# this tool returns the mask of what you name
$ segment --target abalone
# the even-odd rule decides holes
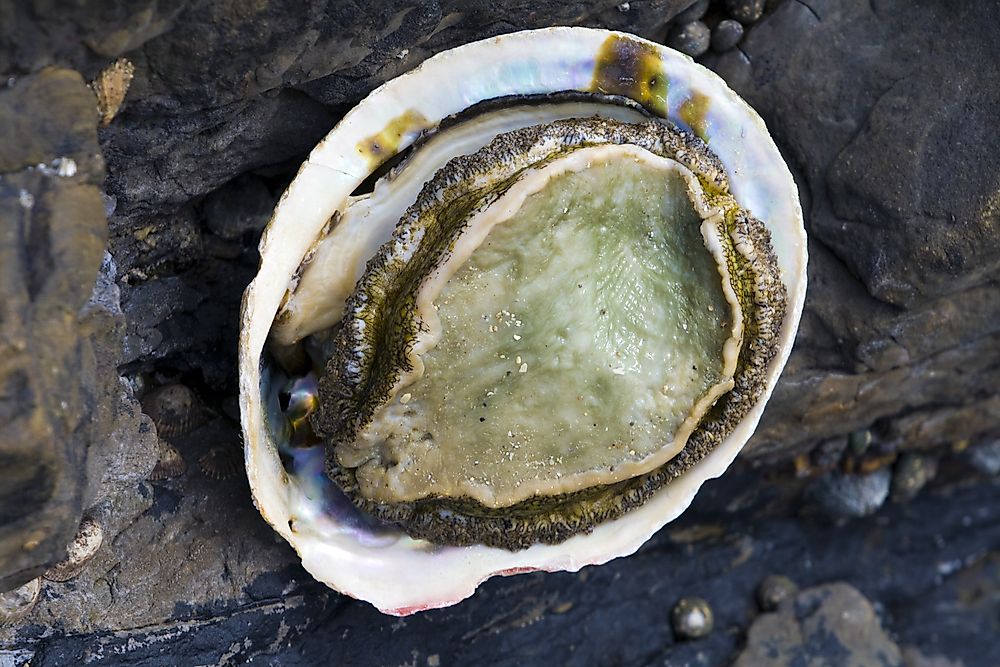
[[[574,569],[630,553],[686,507],[702,482],[723,472],[752,433],[791,347],[804,296],[805,242],[795,186],[760,118],[716,77],[672,50],[624,34],[590,29],[557,28],[511,34],[442,53],[371,94],[317,146],[280,202],[261,242],[261,269],[245,295],[241,341],[241,404],[248,475],[263,516],[296,548],[312,575],[341,591],[398,614],[455,603],[491,575],[538,569]]]

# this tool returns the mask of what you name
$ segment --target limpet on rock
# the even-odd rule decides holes
[[[202,471],[206,476],[220,481],[231,478],[238,474],[242,468],[238,449],[231,445],[217,445],[212,447],[197,460]]]
[[[262,239],[260,272],[245,292],[240,340],[241,410],[248,477],[258,509],[296,550],[308,571],[331,587],[399,615],[458,602],[489,576],[536,570],[574,570],[630,553],[687,507],[702,482],[723,473],[752,433],[791,348],[805,293],[806,244],[795,184],[760,118],[713,74],[672,50],[623,33],[579,28],[553,28],[501,36],[441,53],[370,94],[316,147],[280,201]]]
[[[188,432],[196,423],[200,416],[199,403],[193,391],[185,385],[178,383],[172,383],[156,388],[142,398],[143,411],[151,418],[157,430],[157,434],[163,438],[171,438]]]
[[[178,477],[186,471],[186,463],[182,455],[172,444],[161,438],[158,439],[159,451],[159,458],[153,469],[150,473],[148,479],[152,481],[159,481]]]

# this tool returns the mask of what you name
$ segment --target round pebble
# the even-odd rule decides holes
[[[871,473],[862,475],[848,474],[828,474],[816,480],[809,489],[809,495],[830,518],[835,520],[867,516],[873,514],[883,505],[889,494],[891,481],[891,472],[886,468],[881,468]]]
[[[0,626],[15,624],[24,618],[34,607],[40,597],[41,585],[41,578],[36,578],[16,589],[0,594]]]
[[[769,575],[762,580],[758,586],[756,593],[756,597],[759,608],[765,612],[775,611],[782,602],[795,596],[798,591],[797,585],[787,577],[779,575]]]
[[[683,640],[700,638],[709,634],[713,628],[714,620],[711,608],[703,598],[692,597],[679,600],[674,607],[671,614],[672,625],[677,638]]]
[[[873,437],[871,431],[867,429],[863,429],[852,432],[848,437],[848,444],[854,454],[859,455],[864,453],[873,442]]]
[[[735,20],[729,19],[725,19],[720,22],[712,33],[711,38],[711,46],[714,51],[721,53],[729,50],[733,48],[739,43],[743,36],[744,30],[742,24]]]
[[[765,4],[765,0],[726,0],[726,8],[730,16],[744,24],[748,24],[753,23],[760,19],[763,14]]]
[[[898,458],[893,472],[891,496],[893,500],[899,502],[913,499],[920,491],[933,477],[936,472],[936,463],[933,459],[915,452],[905,452]]]
[[[709,0],[696,0],[685,9],[674,17],[674,22],[680,24],[686,24],[700,19],[704,16],[708,9],[710,4]]]
[[[676,24],[667,36],[666,45],[692,57],[697,57],[702,55],[708,50],[710,41],[710,31],[706,25],[699,20],[684,24]]]
[[[90,517],[85,517],[81,523],[77,534],[74,539],[67,547],[67,554],[66,558],[50,568],[43,576],[50,581],[65,582],[77,576],[97,553],[103,541],[103,529],[97,521]]]
[[[829,439],[822,442],[810,452],[810,459],[813,466],[823,469],[830,469],[835,467],[842,460],[844,453],[848,446],[848,439],[842,436]]]

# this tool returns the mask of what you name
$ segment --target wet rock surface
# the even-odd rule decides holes
[[[1000,176],[995,112],[1000,105],[1000,50],[993,34],[1000,10],[988,2],[956,8],[942,2],[783,0],[765,5],[736,48],[702,57],[762,114],[799,183],[810,241],[809,293],[796,348],[741,467],[705,488],[692,510],[631,557],[575,574],[525,575],[488,582],[475,597],[455,607],[399,621],[314,583],[254,510],[243,474],[231,475],[239,434],[234,412],[237,317],[242,290],[256,270],[258,238],[271,209],[307,152],[350,106],[378,84],[459,43],[522,28],[571,23],[618,28],[663,41],[671,18],[695,3],[682,0],[625,3],[461,2],[314,3],[306,7],[268,3],[77,3],[54,12],[39,2],[0,8],[0,186],[0,292],[0,565],[0,590],[25,582],[64,557],[84,509],[104,528],[104,543],[78,576],[63,583],[44,581],[39,603],[18,628],[0,628],[0,664],[218,664],[256,658],[264,664],[462,664],[746,664],[763,646],[780,646],[784,656],[884,655],[890,664],[1000,665],[1000,643],[969,638],[996,637],[1000,603],[997,439],[1000,435],[1000,234]],[[178,383],[191,389],[203,413],[185,432],[162,436],[186,464],[148,480],[163,447],[135,397]],[[121,111],[100,131],[94,95],[84,85],[121,56],[135,67]],[[670,610],[683,597],[702,597],[714,611],[714,631],[682,644],[672,636]],[[758,612],[754,592],[767,575],[786,575],[803,589],[769,615]],[[832,608],[875,618],[866,638],[834,624]],[[713,29],[727,16],[725,2],[693,10]],[[817,644],[814,629],[825,623],[837,643]],[[851,432],[871,434],[863,449],[848,442]]]

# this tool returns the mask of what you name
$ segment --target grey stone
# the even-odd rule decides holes
[[[984,474],[994,476],[1000,474],[1000,440],[992,440],[994,441],[978,444],[971,447],[968,452],[967,457],[970,463],[978,470]]]
[[[915,497],[935,475],[937,470],[937,461],[931,456],[915,452],[904,452],[896,463],[893,471],[891,496],[894,501],[907,501]]]
[[[724,19],[712,30],[711,41],[711,48],[715,51],[721,53],[729,50],[735,47],[743,37],[744,31],[742,24],[737,21],[730,19]]]
[[[747,645],[733,663],[733,667],[757,667],[763,665],[774,667],[815,664],[835,664],[842,667],[901,667],[902,660],[899,648],[882,629],[871,603],[856,589],[844,583],[832,583],[804,590],[793,599],[786,600],[776,612],[761,615],[752,624],[747,635]]]
[[[666,45],[692,57],[697,57],[702,55],[708,50],[710,41],[710,32],[707,26],[700,21],[694,21],[687,23],[674,25],[667,36]]]
[[[728,12],[731,17],[744,24],[748,24],[756,22],[762,17],[765,7],[765,0],[726,0],[725,4]]]
[[[889,495],[892,474],[889,469],[883,468],[871,473],[862,475],[831,473],[815,481],[809,490],[811,499],[815,501],[823,511],[833,518],[859,517],[871,514],[880,508]]]

